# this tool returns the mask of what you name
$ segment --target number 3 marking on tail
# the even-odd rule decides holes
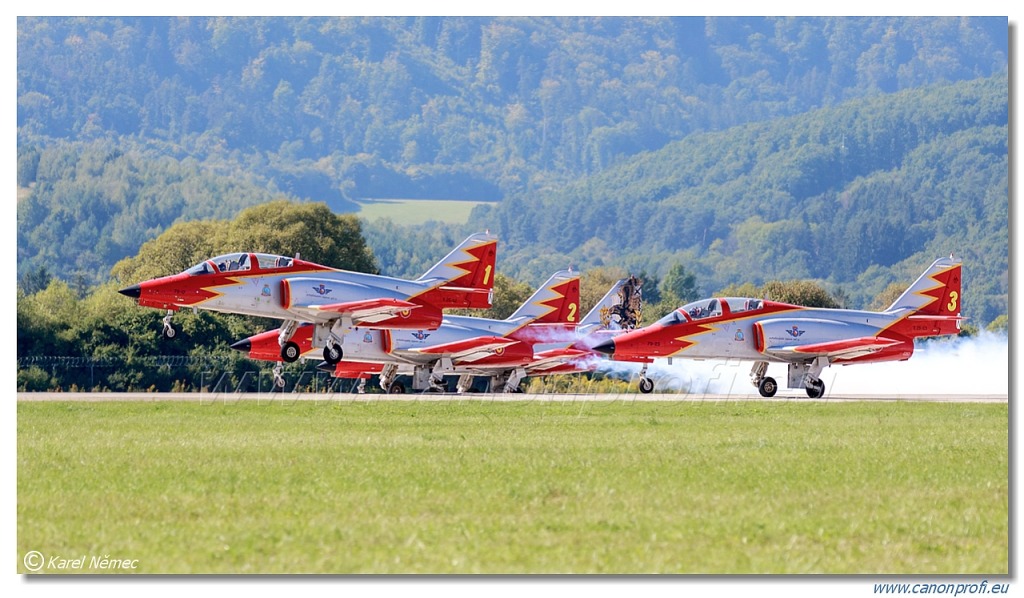
[[[958,303],[958,291],[950,291],[950,298],[949,302],[946,307],[949,312],[953,312],[956,311]]]

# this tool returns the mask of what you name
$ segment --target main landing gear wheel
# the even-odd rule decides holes
[[[283,374],[283,364],[277,364],[273,369],[272,373],[273,375],[273,387],[274,391],[280,392],[285,386],[285,380]]]
[[[652,392],[654,388],[654,382],[648,378],[641,378],[639,382],[639,388],[640,392],[644,394],[648,394]]]
[[[438,393],[443,394],[448,392],[447,384],[444,381],[437,383],[432,382],[430,386],[422,392],[429,393]]]
[[[343,351],[341,346],[329,344],[324,347],[323,356],[324,361],[331,365],[337,365],[341,360],[343,356]]]
[[[759,393],[766,398],[772,398],[777,392],[778,386],[775,380],[770,377],[766,377],[761,380],[758,386]]]
[[[405,394],[405,389],[404,385],[400,382],[394,382],[387,388],[387,394]]]
[[[175,338],[177,331],[173,328],[172,323],[173,311],[169,310],[165,316],[162,321],[163,325],[162,333],[164,337],[169,340]]]
[[[824,381],[819,380],[809,383],[806,387],[806,392],[809,397],[813,399],[822,397],[824,395],[825,387]]]
[[[281,349],[281,356],[283,360],[288,363],[293,363],[298,360],[301,352],[297,344],[291,341],[284,343]]]

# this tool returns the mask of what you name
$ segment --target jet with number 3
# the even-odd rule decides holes
[[[294,258],[257,253],[235,253],[209,259],[179,274],[146,281],[120,290],[121,294],[134,298],[142,306],[168,310],[164,323],[164,335],[169,338],[176,336],[170,320],[173,312],[186,307],[284,320],[277,334],[278,352],[285,362],[294,362],[300,355],[299,345],[291,339],[301,323],[309,323],[312,347],[323,350],[323,358],[332,364],[342,360],[344,339],[353,329],[434,330],[441,325],[444,308],[487,308],[491,306],[497,239],[487,233],[478,233],[469,237],[418,279],[412,280],[341,270]]]
[[[724,359],[754,360],[750,379],[763,397],[773,397],[779,387],[774,379],[765,375],[769,362],[788,363],[788,388],[804,388],[811,398],[821,397],[826,390],[820,376],[824,368],[833,365],[908,360],[913,355],[915,338],[958,334],[961,328],[961,261],[950,256],[935,261],[889,308],[881,312],[840,309],[811,308],[752,298],[716,298],[699,301],[681,307],[651,325],[616,336],[592,348],[617,360],[644,363],[640,381],[640,392],[650,393],[655,385],[646,375],[647,365],[656,358]]]

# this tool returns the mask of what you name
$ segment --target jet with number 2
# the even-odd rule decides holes
[[[527,377],[589,372],[597,367],[603,356],[592,351],[590,347],[636,326],[642,316],[642,298],[639,291],[639,282],[634,276],[616,282],[606,294],[577,325],[573,306],[578,299],[578,295],[567,294],[565,301],[567,309],[551,312],[518,333],[522,337],[533,341],[529,352],[525,343],[516,350],[478,360],[460,360],[454,363],[454,373],[459,375],[456,392],[467,392],[475,376],[488,377],[491,392],[519,392],[521,381]],[[323,368],[338,378],[367,378],[372,374],[382,374],[382,388],[390,388],[382,365],[372,369],[372,364],[344,361],[334,366]],[[396,373],[416,373],[400,366]],[[528,309],[532,301],[528,301],[520,310]]]
[[[354,328],[401,330],[434,330],[441,325],[444,308],[487,308],[491,306],[497,239],[485,232],[470,236],[420,278],[412,280],[341,270],[294,258],[257,253],[235,253],[209,259],[179,274],[146,281],[120,290],[121,294],[134,298],[142,306],[169,310],[164,322],[164,335],[169,338],[176,335],[170,321],[173,312],[186,307],[284,320],[277,337],[281,359],[293,363],[300,355],[299,347],[292,338],[300,323],[311,323],[310,340],[313,348],[323,349],[323,358],[331,364],[342,360],[344,338]]]
[[[765,375],[769,362],[788,363],[788,388],[804,388],[808,396],[816,399],[825,393],[825,385],[819,377],[824,368],[832,364],[844,365],[909,359],[914,352],[914,338],[957,334],[960,330],[961,312],[961,261],[952,257],[937,259],[885,312],[838,309],[811,308],[752,298],[715,298],[689,303],[649,326],[619,335],[593,347],[616,361],[644,362],[639,389],[646,394],[653,390],[653,381],[646,377],[647,364],[658,358],[727,359],[754,360],[750,378],[763,397],[773,397],[778,389],[777,381]]]
[[[578,319],[580,276],[570,271],[560,271],[553,274],[515,313],[503,320],[466,316],[447,315],[441,326],[433,330],[359,330],[347,348],[345,359],[330,366],[337,377],[366,377],[370,374],[380,374],[381,387],[389,393],[403,394],[406,387],[395,379],[399,374],[411,373],[415,390],[444,391],[444,375],[464,374],[459,383],[460,392],[466,390],[472,381],[472,376],[466,376],[467,368],[516,367],[533,359],[535,344],[550,338],[571,336]],[[273,330],[234,343],[231,348],[247,353],[253,359],[277,361]],[[310,340],[315,331],[311,325],[300,326],[294,338],[304,356],[317,357]],[[519,377],[507,382],[518,388]],[[282,380],[277,370],[275,377],[279,384]]]

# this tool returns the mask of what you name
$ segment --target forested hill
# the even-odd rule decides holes
[[[935,258],[954,253],[965,259],[965,310],[984,324],[1006,311],[1008,287],[1008,80],[998,77],[863,99],[797,116],[691,136],[655,152],[645,153],[553,193],[512,196],[493,208],[478,208],[473,220],[478,226],[489,225],[504,241],[502,260],[508,273],[531,279],[566,261],[584,265],[619,264],[662,275],[672,263],[682,262],[710,293],[734,283],[806,278],[824,279],[843,289],[853,305],[867,305],[889,282],[911,281]]]
[[[23,18],[18,19],[18,146],[41,145],[52,139],[83,141],[130,138],[169,156],[194,158],[223,172],[249,171],[282,193],[345,205],[345,200],[373,197],[423,197],[497,200],[512,192],[545,190],[619,163],[624,158],[691,134],[792,115],[857,98],[927,85],[1005,74],[1008,57],[1006,18],[697,18],[527,18],[420,17],[414,18]]]

